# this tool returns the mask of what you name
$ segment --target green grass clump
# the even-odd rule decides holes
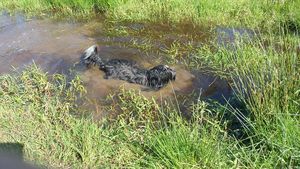
[[[230,50],[225,48],[214,49],[206,48],[200,49],[198,56],[199,62],[205,61],[212,67],[226,72],[227,76],[231,76],[232,86],[235,88],[240,100],[246,104],[247,113],[238,110],[230,109],[232,113],[241,115],[250,113],[249,117],[244,117],[246,122],[257,142],[251,144],[264,152],[264,155],[255,155],[261,163],[265,163],[266,167],[277,166],[300,166],[299,160],[300,150],[299,144],[300,140],[299,124],[300,102],[299,92],[300,86],[300,77],[299,71],[300,61],[298,48],[299,40],[285,35],[275,36],[274,35],[267,38],[268,43],[262,43],[263,40],[255,41],[247,45],[243,44],[237,45],[235,49]],[[254,157],[251,154],[251,159]]]
[[[32,161],[39,165],[64,168],[68,167],[77,168],[120,167],[175,168],[237,168],[241,167],[250,168],[299,167],[299,143],[300,133],[297,129],[299,122],[299,58],[293,47],[283,52],[270,48],[263,49],[253,45],[247,45],[237,49],[237,51],[223,50],[203,51],[218,59],[213,63],[229,70],[240,101],[246,105],[246,110],[232,108],[230,105],[216,109],[201,100],[190,106],[191,118],[187,119],[181,115],[177,108],[167,103],[160,105],[154,100],[148,99],[133,91],[122,89],[110,98],[112,105],[110,111],[118,110],[119,114],[112,119],[103,120],[96,122],[91,119],[80,116],[81,110],[77,100],[84,95],[85,91],[79,78],[76,77],[68,83],[63,75],[47,75],[34,66],[14,75],[1,75],[0,80],[0,120],[0,138],[2,143],[19,143],[24,145],[24,156],[26,160]],[[246,134],[241,141],[230,135],[230,119],[222,118],[226,112],[240,118],[240,130]],[[282,42],[288,42],[291,46],[291,41],[282,39]],[[248,117],[243,111],[250,112]]]
[[[256,28],[261,28],[262,30],[271,29],[277,30],[284,27],[294,32],[299,30],[300,22],[300,14],[298,8],[300,4],[300,1],[296,0],[286,1],[274,1],[268,0],[256,1],[246,0],[242,1],[234,0],[235,1],[227,0],[214,1],[212,0],[187,0],[159,0],[155,1],[151,0],[143,0],[142,2],[138,0],[53,0],[2,0],[0,3],[0,9],[7,9],[13,11],[19,10],[34,14],[40,14],[51,13],[57,15],[71,16],[90,17],[100,13],[104,13],[111,19],[118,21],[144,21],[171,23],[192,23],[196,25],[211,24],[238,26]]]
[[[166,167],[177,166],[178,168],[185,167],[208,167],[217,165],[222,166],[229,165],[224,145],[227,140],[218,128],[200,124],[196,117],[194,124],[187,123],[176,111],[171,108],[167,116],[160,115],[162,120],[146,118],[152,112],[162,111],[156,103],[132,91],[121,90],[119,95],[115,96],[123,113],[114,120],[95,122],[91,119],[85,118],[78,115],[78,106],[76,102],[79,96],[85,92],[78,77],[68,83],[63,75],[47,75],[33,65],[22,72],[14,75],[1,75],[0,80],[0,117],[1,121],[0,128],[0,137],[1,143],[19,143],[24,145],[24,158],[42,166],[66,168],[130,167],[153,167],[157,166]],[[207,112],[205,103],[199,103],[201,108],[197,109],[202,112]]]
[[[23,11],[30,14],[34,15],[39,14],[37,15],[46,14],[46,15],[50,14],[66,16],[72,15],[73,16],[88,17],[88,15],[92,15],[92,16],[97,13],[102,11],[106,11],[110,7],[112,2],[110,2],[106,0],[19,0],[11,0],[13,1],[7,0],[5,0],[0,2],[0,8],[12,11]]]

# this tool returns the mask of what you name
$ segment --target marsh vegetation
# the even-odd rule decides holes
[[[60,1],[40,0],[1,0],[0,8],[13,12],[22,11],[29,15],[40,16],[45,14],[49,17],[74,17],[80,20],[83,18],[91,20],[99,17],[105,18],[101,30],[92,26],[94,31],[88,35],[100,39],[102,46],[116,44],[124,48],[132,48],[144,53],[142,56],[155,56],[146,59],[182,66],[185,70],[210,73],[215,77],[225,80],[230,87],[230,97],[224,97],[222,101],[200,97],[198,88],[188,94],[174,91],[173,95],[166,94],[170,99],[164,99],[135,87],[118,86],[102,100],[101,112],[106,112],[106,116],[95,118],[95,110],[87,109],[83,106],[88,100],[90,86],[85,85],[85,76],[76,73],[72,74],[47,73],[34,64],[23,69],[9,73],[3,73],[0,77],[0,142],[16,142],[24,145],[24,158],[40,166],[47,166],[57,168],[146,168],[296,168],[300,166],[300,118],[300,47],[299,28],[300,24],[299,1],[238,1],[182,0],[156,1],[146,0],[142,2],[135,0],[64,0]],[[230,38],[223,42],[215,34],[220,30],[228,29],[241,38]],[[182,72],[182,78],[191,74]],[[177,83],[178,88],[183,86]]]

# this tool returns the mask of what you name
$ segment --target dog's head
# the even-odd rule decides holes
[[[98,68],[103,68],[104,64],[101,58],[98,53],[98,49],[96,45],[94,45],[90,47],[84,51],[81,57],[81,62],[85,64],[85,65],[89,67],[91,65],[96,65],[100,67]]]
[[[83,54],[82,55],[82,59],[85,60],[86,60],[95,56],[98,54],[98,50],[96,45],[94,45],[85,50]]]
[[[150,87],[156,88],[158,89],[162,87],[168,83],[170,81],[174,81],[176,78],[176,72],[175,70],[170,68],[169,66],[165,65],[158,65],[149,70],[147,74],[148,83]]]

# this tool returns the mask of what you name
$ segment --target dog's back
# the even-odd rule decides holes
[[[166,65],[160,65],[156,66],[149,70],[139,67],[136,62],[128,60],[120,59],[112,59],[107,61],[103,61],[101,57],[100,57],[98,53],[97,46],[93,45],[84,52],[82,56],[83,62],[85,64],[88,66],[91,65],[98,65],[99,69],[105,71],[105,78],[110,79],[117,79],[124,80],[131,83],[135,83],[152,87],[158,89],[164,86],[170,81],[175,80],[176,74],[175,70],[171,69]]]
[[[131,83],[136,83],[144,85],[146,84],[146,80],[147,80],[146,74],[147,70],[145,69],[139,68],[136,63],[137,62],[121,59],[112,59],[105,63],[105,65],[103,69],[102,69],[106,74],[106,78],[112,78],[116,79],[125,80]]]

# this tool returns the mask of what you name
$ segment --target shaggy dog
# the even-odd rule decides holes
[[[105,79],[117,79],[124,80],[131,83],[135,83],[143,85],[148,86],[155,89],[159,89],[166,85],[170,81],[174,81],[176,77],[176,72],[167,65],[159,65],[152,68],[148,70],[143,68],[138,67],[138,65],[133,61],[121,59],[113,59],[105,61],[99,56],[97,46],[93,45],[84,51],[81,59],[84,64],[88,67],[92,65],[100,67],[98,68],[105,72]]]

